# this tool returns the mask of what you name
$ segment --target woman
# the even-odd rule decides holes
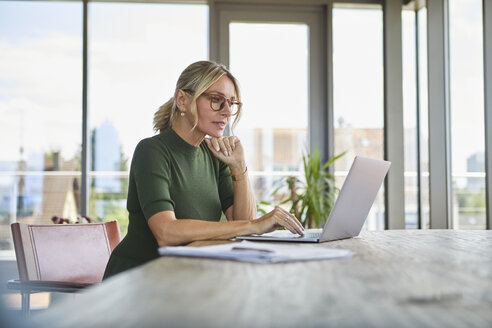
[[[225,127],[236,114],[233,124],[237,123],[241,108],[240,95],[236,79],[224,66],[208,61],[201,61],[192,64],[183,71],[177,83],[175,95],[157,111],[154,118],[154,128],[159,134],[141,141],[135,149],[130,171],[127,207],[129,214],[128,233],[112,253],[105,272],[105,278],[157,258],[159,246],[180,245],[199,240],[220,239],[229,239],[239,235],[260,234],[284,227],[294,233],[303,234],[303,227],[294,216],[281,208],[277,208],[260,218],[256,219],[256,206],[253,192],[248,178],[242,145],[236,136],[223,137]],[[218,222],[223,212],[228,222]]]

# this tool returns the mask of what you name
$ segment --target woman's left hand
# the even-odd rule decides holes
[[[243,148],[239,139],[235,136],[228,136],[216,138],[215,137],[209,138],[205,138],[205,142],[214,155],[229,166],[233,175],[242,173],[245,169],[245,164]]]

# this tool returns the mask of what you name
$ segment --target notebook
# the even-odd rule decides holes
[[[306,242],[315,243],[324,242],[354,237],[359,235],[364,223],[390,167],[391,162],[356,156],[325,225],[323,229],[307,229],[303,237],[285,230],[279,230],[269,233],[258,235],[239,236],[235,239],[245,240],[266,241],[299,242]]]

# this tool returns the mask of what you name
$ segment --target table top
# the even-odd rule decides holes
[[[356,254],[350,258],[276,264],[258,264],[208,259],[161,257],[145,265],[110,278],[98,286],[87,289],[78,297],[63,304],[59,304],[31,319],[57,327],[138,327],[168,326],[173,327],[301,327],[335,326],[345,327],[492,327],[492,231],[420,230],[389,230],[361,233],[360,237],[315,245],[320,247],[349,249]]]

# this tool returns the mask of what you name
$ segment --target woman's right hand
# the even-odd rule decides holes
[[[283,227],[295,234],[304,235],[304,228],[295,216],[287,211],[280,207],[276,207],[275,209],[261,217],[255,220],[251,221],[253,224],[255,234],[261,234],[271,232]]]

